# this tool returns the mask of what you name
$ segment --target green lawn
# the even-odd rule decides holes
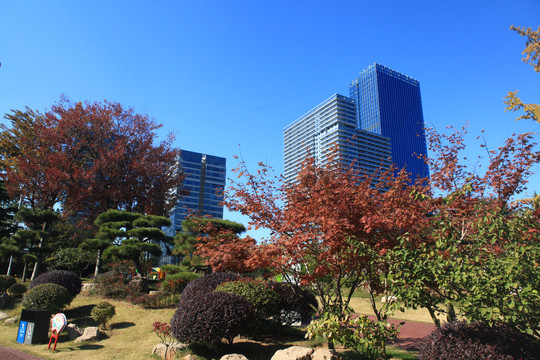
[[[116,315],[110,322],[110,329],[107,333],[107,338],[95,343],[77,344],[70,340],[65,332],[61,334],[55,353],[47,350],[47,344],[27,345],[16,343],[18,324],[0,326],[0,346],[17,349],[47,359],[93,359],[97,360],[114,359],[153,359],[151,352],[154,346],[159,343],[159,338],[152,332],[152,324],[156,321],[169,323],[174,313],[174,309],[147,310],[121,301],[107,300],[116,306]],[[197,354],[200,359],[207,359],[218,358],[227,353],[242,353],[252,360],[269,360],[275,351],[293,345],[301,345],[313,347],[324,346],[324,341],[320,340],[306,341],[303,336],[303,332],[296,330],[291,330],[288,335],[263,339],[256,341],[241,339],[237,339],[232,346],[226,345],[210,348],[196,348],[191,352]],[[90,315],[91,308],[104,299],[94,297],[77,296],[69,307],[64,310],[69,322],[73,322],[82,328],[96,325]],[[389,353],[393,357],[403,359],[415,359],[414,354],[390,349]],[[362,310],[367,303],[367,299],[354,298],[354,307]],[[11,309],[3,310],[13,316],[20,316],[21,308],[19,303]]]

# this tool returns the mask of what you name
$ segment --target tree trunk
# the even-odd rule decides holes
[[[41,262],[40,258],[42,254],[41,255],[41,251],[38,255],[36,262],[34,263],[34,267],[33,272],[31,278],[31,280],[35,280],[33,279],[38,275],[39,271],[39,267]],[[40,249],[42,249],[44,241],[44,237],[43,234],[40,238],[40,241],[38,247]],[[44,222],[42,228],[42,232],[46,232],[45,231],[47,225],[47,222]]]
[[[447,322],[452,322],[457,320],[457,315],[456,317],[455,309],[452,303],[449,303],[447,306]]]
[[[99,248],[97,251],[96,263],[94,275],[94,278],[97,277],[101,269],[101,251]]]
[[[11,271],[12,265],[13,256],[11,254],[10,256],[9,263],[6,275],[9,275],[7,276],[11,275]]]
[[[25,261],[24,264],[22,278],[22,282],[24,283],[26,279],[26,277],[27,265],[28,265]]]
[[[440,325],[440,321],[437,317],[435,313],[435,312],[431,306],[427,306],[427,309],[436,327],[439,328],[441,324]]]

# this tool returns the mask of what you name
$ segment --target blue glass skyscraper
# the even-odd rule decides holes
[[[178,202],[171,212],[170,219],[172,223],[165,231],[168,236],[174,236],[177,232],[182,230],[182,221],[186,219],[189,215],[201,216],[210,216],[214,218],[223,219],[223,192],[226,182],[226,158],[194,152],[183,149],[177,163],[178,170],[182,172],[185,177],[182,188],[178,189],[182,194]],[[176,256],[162,256],[159,260],[159,264],[174,263],[178,260]],[[162,250],[165,255],[166,249],[162,243]]]
[[[181,170],[185,176],[183,186],[184,194],[176,205],[171,219],[175,230],[181,229],[181,222],[189,215],[203,216],[208,215],[212,217],[222,219],[223,217],[222,193],[225,186],[226,178],[226,160],[225,158],[184,150],[182,150],[179,160]]]
[[[371,174],[380,168],[388,167],[394,162],[398,171],[404,167],[411,175],[411,180],[429,176],[429,168],[420,157],[427,154],[422,107],[419,84],[417,80],[378,64],[373,64],[359,74],[361,75],[349,84],[350,98],[335,94],[288,126],[284,130],[284,177],[286,182],[294,181],[299,171],[301,163],[308,155],[313,156],[319,164],[324,165],[326,157],[333,146],[337,145],[339,159],[346,164],[354,163],[361,171]]]
[[[283,175],[286,182],[294,182],[300,169],[301,164],[307,156],[313,156],[318,165],[325,165],[332,150],[336,145],[338,153],[334,154],[345,165],[353,164],[364,173],[371,174],[381,167],[389,167],[391,163],[390,139],[379,135],[362,130],[357,128],[356,103],[351,99],[339,94],[335,94],[288,126],[284,130],[284,171]]]
[[[429,168],[419,156],[427,154],[423,114],[419,82],[414,79],[379,64],[375,63],[360,73],[359,77],[349,84],[349,96],[356,102],[358,118],[357,128],[389,138],[391,142],[392,152],[392,160],[398,169],[405,168],[411,175],[412,179],[429,176]]]

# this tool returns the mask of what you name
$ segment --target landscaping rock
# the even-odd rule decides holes
[[[311,360],[311,356],[314,352],[314,350],[310,348],[298,346],[293,346],[286,349],[278,350],[273,356],[270,360]]]
[[[83,342],[96,341],[100,339],[100,335],[101,335],[98,327],[88,327],[86,328],[85,328],[83,333],[80,337],[76,338],[74,342],[77,343]]]
[[[71,340],[74,340],[81,336],[83,333],[83,332],[76,324],[72,324],[72,323],[67,325],[66,330],[68,335]]]
[[[8,318],[8,319],[4,321],[4,325],[14,324],[17,323],[18,319],[17,317],[11,317],[13,318]]]
[[[335,350],[323,349],[321,349],[323,348],[315,350],[315,351],[311,356],[311,360],[339,360],[340,358],[338,354]]]
[[[220,360],[249,360],[245,356],[241,354],[236,354],[237,353],[233,354],[228,354],[221,357]]]
[[[9,315],[3,312],[0,312],[0,321],[1,321],[8,318],[9,316]]]
[[[96,285],[95,283],[84,283],[82,284],[81,293],[82,295],[86,295],[89,294],[95,289]]]
[[[166,360],[174,358],[178,350],[184,348],[188,346],[187,344],[180,343],[176,343],[170,344],[168,350],[166,344],[161,343],[157,345],[156,345],[152,351],[152,354],[155,354],[160,357]],[[167,358],[165,358],[165,355],[167,349]]]
[[[197,360],[197,359],[194,355],[190,354],[189,354],[185,355],[185,356],[180,359],[182,360]]]

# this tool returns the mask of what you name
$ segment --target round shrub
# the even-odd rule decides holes
[[[115,306],[109,303],[104,301],[96,305],[92,310],[90,316],[97,322],[98,322],[103,329],[107,329],[107,322],[115,316]]]
[[[481,322],[468,323],[461,321],[446,324],[435,330],[426,338],[421,347],[418,358],[422,360],[432,359],[449,360],[457,360],[461,359],[474,360],[490,359],[495,360],[510,360],[515,359],[530,360],[538,358],[538,349],[540,349],[540,340],[521,332],[511,325],[504,323],[498,323],[491,326]]]
[[[197,274],[192,272],[181,272],[168,275],[162,281],[160,285],[160,290],[167,293],[179,293],[192,281],[200,277],[201,276]]]
[[[238,335],[248,335],[251,331],[251,325],[255,318],[253,306],[244,298],[234,294],[222,292],[211,292],[211,293],[195,296],[181,302],[171,321],[171,331],[174,337],[179,341],[185,343],[193,343],[202,342],[219,343],[223,338],[232,343],[233,338]]]
[[[215,290],[215,288],[221,284],[226,282],[238,280],[239,276],[234,274],[226,273],[221,273],[211,273],[190,282],[183,291],[180,301],[184,301],[196,296],[201,295],[207,294]]]
[[[38,285],[28,290],[24,296],[22,302],[23,308],[46,309],[50,310],[53,312],[61,310],[70,303],[73,298],[68,290],[64,287],[60,285],[51,283]]]
[[[252,304],[258,313],[259,316],[263,319],[279,315],[279,295],[270,287],[268,287],[262,282],[249,279],[243,279],[241,280],[224,283],[216,287],[215,291],[219,291],[236,294],[245,298]]]
[[[8,275],[0,275],[0,294],[3,293],[5,293],[10,287],[16,283],[16,279],[12,276]]]
[[[314,294],[309,290],[295,284],[271,282],[269,284],[279,296],[280,320],[282,324],[290,325],[296,321],[307,322],[312,318],[318,307],[318,302]]]
[[[27,287],[24,283],[15,283],[8,288],[7,293],[12,296],[17,297],[24,295],[25,294],[28,288]]]
[[[30,284],[29,289],[31,289],[39,285],[50,283],[60,285],[64,287],[71,293],[72,297],[76,296],[80,293],[82,286],[82,282],[79,276],[71,271],[63,270],[54,270],[42,274],[35,278]]]

